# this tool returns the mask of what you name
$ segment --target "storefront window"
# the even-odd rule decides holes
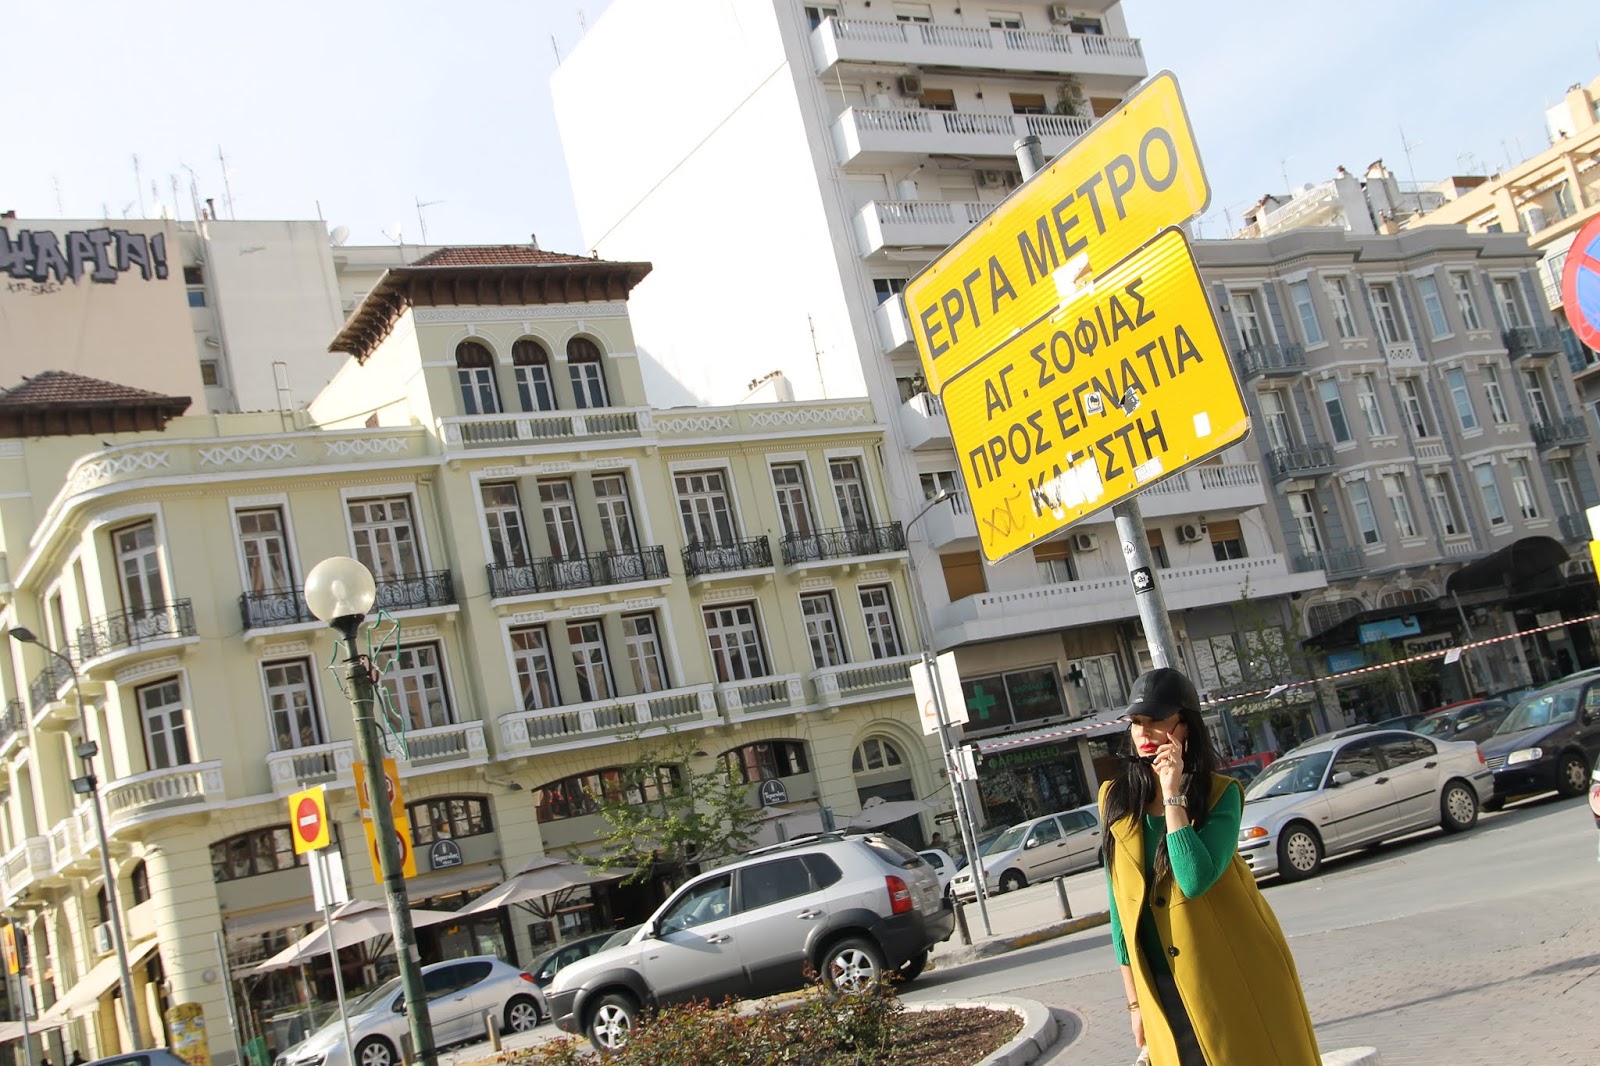
[[[1086,805],[1091,800],[1076,742],[1066,741],[1029,746],[986,754],[979,768],[979,787],[986,825],[1009,824]]]
[[[968,732],[975,732],[1032,723],[1066,714],[1059,678],[1052,666],[962,680],[962,690],[969,717]]]

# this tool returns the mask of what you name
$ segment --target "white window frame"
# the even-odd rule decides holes
[[[516,343],[526,342],[536,345],[543,357],[543,362],[515,363],[517,345],[513,344],[513,374],[520,404],[524,413],[534,413],[558,410],[558,402],[554,387],[549,346],[532,337],[520,337]]]
[[[874,660],[897,658],[905,653],[905,645],[895,607],[892,587],[888,582],[857,586],[857,596],[868,638],[868,650]]]
[[[1361,535],[1363,543],[1368,546],[1382,544],[1382,537],[1368,485],[1365,481],[1355,480],[1346,483],[1346,489],[1356,521],[1356,526]]]
[[[697,547],[728,547],[740,540],[740,527],[730,485],[731,480],[727,468],[711,468],[674,470],[673,483],[680,524],[686,545]]]
[[[873,528],[874,520],[870,489],[866,480],[864,463],[859,455],[829,456],[827,460],[830,480],[839,514],[841,529],[866,530]]]
[[[1450,392],[1460,428],[1465,432],[1475,431],[1481,428],[1473,403],[1470,389],[1465,370],[1459,367],[1452,367],[1445,370],[1444,374],[1446,384]]]
[[[182,674],[174,674],[138,685],[135,689],[135,701],[139,709],[142,736],[148,768],[152,771],[171,769],[195,762],[188,711],[187,689]],[[145,696],[169,685],[175,690],[176,700],[152,705]]]
[[[806,463],[798,460],[778,462],[772,462],[769,466],[769,476],[773,487],[775,504],[778,511],[783,536],[810,536],[816,532],[815,515]],[[794,472],[796,480],[792,483],[780,484],[778,474],[781,469],[788,478],[790,471]],[[793,513],[797,503],[800,509],[798,516]],[[795,526],[797,516],[801,521],[800,525]]]
[[[554,663],[549,627],[543,624],[510,627],[507,637],[518,692],[524,710],[542,710],[561,706],[559,682]]]
[[[602,475],[597,474],[591,479],[605,550],[613,554],[633,554],[641,550],[633,514],[627,476],[621,473],[610,473]]]
[[[1449,325],[1444,311],[1436,278],[1431,274],[1424,274],[1415,278],[1430,328],[1430,335],[1434,340],[1450,336]]]
[[[1478,331],[1482,329],[1472,290],[1472,280],[1470,272],[1452,271],[1448,275],[1459,313],[1467,331]]]
[[[1575,486],[1573,469],[1570,460],[1563,458],[1549,460],[1548,466],[1550,475],[1557,491],[1557,502],[1562,514],[1571,515],[1583,512]]]
[[[411,731],[457,724],[446,678],[444,649],[441,642],[424,640],[398,646],[392,663],[379,682],[389,688],[391,701],[396,712],[401,715],[407,731]],[[430,699],[433,694],[426,682],[430,678],[436,678],[437,702]],[[420,698],[421,706],[413,706],[412,697]],[[431,662],[419,663],[418,658],[431,658]]]
[[[583,559],[587,552],[572,479],[567,477],[539,479],[537,483],[541,515],[551,556],[560,562],[569,563]]]
[[[1354,319],[1349,286],[1344,276],[1334,275],[1323,278],[1323,288],[1331,306],[1338,336],[1342,339],[1352,339],[1360,335]]]
[[[1492,284],[1498,309],[1507,329],[1527,327],[1532,323],[1522,289],[1520,278],[1513,277],[1492,278]]]
[[[1323,552],[1323,540],[1316,516],[1316,502],[1309,492],[1290,492],[1287,496],[1291,517],[1295,524],[1296,540],[1303,554],[1309,557]]]
[[[260,664],[262,682],[268,716],[269,735],[277,752],[328,744],[328,732],[315,682],[317,671],[313,662],[306,656],[265,661]],[[300,671],[299,679],[289,678],[288,671]],[[303,698],[304,704],[295,704],[296,697]],[[274,672],[283,675],[275,683]],[[283,731],[284,725],[289,728],[288,734]],[[280,724],[280,716],[286,720]]]
[[[1379,437],[1387,435],[1386,423],[1381,407],[1374,376],[1366,373],[1354,376],[1357,388],[1358,404],[1362,414],[1370,437]]]
[[[1338,383],[1336,378],[1322,378],[1317,384],[1318,394],[1328,420],[1332,438],[1335,443],[1348,443],[1354,439],[1348,418],[1344,410]]]
[[[1412,433],[1419,438],[1428,438],[1433,436],[1427,418],[1427,406],[1424,383],[1417,377],[1402,377],[1397,381],[1408,426]]]
[[[613,678],[603,623],[599,618],[568,619],[566,633],[577,690],[576,695],[580,703],[602,702],[616,698],[617,693]]]
[[[293,547],[290,537],[286,506],[276,501],[241,507],[236,503],[232,508],[234,530],[237,542],[244,592],[260,595],[284,594],[295,592],[296,584]],[[275,515],[277,530],[246,532],[241,521],[247,516]],[[274,542],[280,555],[275,566],[272,557]],[[276,575],[264,572],[268,569],[279,570]]]
[[[380,490],[348,495],[344,500],[346,520],[352,556],[362,561],[379,582],[407,578],[415,578],[429,571],[415,494],[409,491],[384,492]],[[369,508],[374,505],[385,505],[389,514],[396,502],[404,502],[407,517],[402,521],[389,517],[377,520],[358,521],[355,512],[356,507]],[[372,533],[382,531],[390,538],[401,529],[409,530],[410,540],[405,544],[393,539],[388,543],[376,545],[369,539]],[[414,570],[406,571],[400,548],[408,548]],[[379,565],[382,559],[390,559],[401,567],[396,573],[388,564]],[[361,532],[369,533],[367,545],[362,544]]]
[[[1541,517],[1535,492],[1531,467],[1527,460],[1519,457],[1514,457],[1507,461],[1520,515],[1525,520],[1535,520]]]
[[[1270,333],[1261,314],[1259,303],[1259,292],[1255,290],[1230,290],[1228,295],[1236,333],[1244,349],[1259,348],[1270,341]]]
[[[1493,364],[1484,364],[1480,370],[1484,391],[1492,422],[1497,425],[1503,425],[1510,422],[1510,414],[1504,398],[1502,387],[1498,377],[1498,370]]]
[[[1295,438],[1289,412],[1292,402],[1281,389],[1263,389],[1258,394],[1258,401],[1262,410],[1264,425],[1269,445],[1274,449],[1283,449],[1295,446]],[[1270,397],[1272,404],[1267,403]],[[1277,410],[1270,409],[1275,405]]]
[[[666,652],[660,637],[660,622],[656,611],[625,613],[621,619],[624,641],[635,692],[640,694],[664,691],[672,686],[668,672]]]
[[[1537,368],[1527,368],[1522,371],[1522,379],[1531,423],[1550,424],[1554,421],[1546,396],[1546,385]]]
[[[1439,527],[1442,535],[1447,537],[1460,535],[1464,531],[1449,474],[1443,471],[1423,474],[1425,496],[1436,523]]]
[[[772,676],[771,660],[766,649],[758,604],[754,601],[702,605],[702,620],[711,654],[715,678],[719,683],[728,684]]]
[[[830,589],[800,593],[799,601],[811,659],[814,670],[845,665],[849,661],[843,629],[839,622],[835,592]]]
[[[1491,528],[1509,525],[1509,519],[1492,465],[1486,462],[1473,465],[1472,470],[1474,481],[1478,489],[1488,523]]]
[[[1368,288],[1371,295],[1374,316],[1380,340],[1385,344],[1396,345],[1407,343],[1410,339],[1404,318],[1397,288],[1391,282],[1369,282]]]
[[[145,516],[137,521],[118,526],[110,531],[111,544],[114,548],[119,591],[124,609],[134,621],[147,618],[162,611],[171,602],[161,536],[154,516]],[[125,539],[138,536],[148,530],[148,543]]]
[[[1419,535],[1413,511],[1410,506],[1404,473],[1397,473],[1381,475],[1385,495],[1389,502],[1397,530],[1402,539],[1414,538]]]
[[[1302,279],[1289,283],[1289,291],[1300,321],[1302,333],[1308,347],[1314,347],[1325,343],[1325,338],[1317,314],[1309,280]]]
[[[518,567],[530,565],[532,554],[520,498],[520,487],[516,481],[482,480],[479,484],[479,496],[485,531],[487,556],[490,563],[498,567]],[[490,492],[508,490],[511,499],[490,503]]]

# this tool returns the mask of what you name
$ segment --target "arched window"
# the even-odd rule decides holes
[[[512,357],[515,379],[522,411],[542,411],[555,410],[557,406],[550,375],[549,356],[544,347],[535,340],[524,338],[515,342],[512,349]]]
[[[241,833],[212,844],[210,850],[214,881],[219,883],[289,869],[306,864],[305,856],[295,854],[290,827],[286,824]]]
[[[598,813],[604,800],[637,805],[652,801],[675,792],[681,779],[679,769],[674,766],[661,766],[653,773],[630,781],[630,767],[610,767],[568,777],[547,784],[536,790],[536,813],[538,822],[543,823]]]
[[[490,414],[499,413],[500,409],[494,374],[494,358],[489,349],[479,342],[468,340],[460,343],[456,349],[458,381],[461,390],[464,413],[469,414]]]
[[[889,740],[879,737],[869,737],[856,748],[852,760],[852,772],[858,774],[895,768],[905,764],[900,752]]]
[[[1365,607],[1359,598],[1347,598],[1325,603],[1312,605],[1307,611],[1307,627],[1310,635],[1315,635],[1361,612]]]
[[[751,783],[809,773],[809,764],[803,743],[789,740],[751,743],[725,752],[722,757],[728,767],[746,783]]]
[[[448,796],[428,799],[408,805],[407,809],[412,829],[413,842],[417,845],[430,845],[440,839],[459,839],[493,832],[493,825],[487,797],[481,796]]]
[[[600,348],[588,338],[576,337],[568,342],[567,351],[570,378],[575,397],[576,406],[580,408],[601,408],[610,406]]]
[[[1380,598],[1380,607],[1391,607],[1423,604],[1431,601],[1434,597],[1430,589],[1425,586],[1417,586],[1412,588],[1391,590],[1382,594]]]
[[[145,863],[141,861],[132,868],[129,874],[129,879],[133,906],[151,899],[148,871]]]

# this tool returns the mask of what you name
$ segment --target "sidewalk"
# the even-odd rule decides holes
[[[962,943],[959,929],[949,940],[936,946],[933,955],[933,966],[954,965],[1057,938],[1108,922],[1106,885],[1103,871],[1095,869],[1064,878],[1071,918],[1064,915],[1055,881],[1042,882],[1025,888],[986,899],[991,933],[986,933],[977,901],[968,901],[962,907],[973,943],[969,946]]]

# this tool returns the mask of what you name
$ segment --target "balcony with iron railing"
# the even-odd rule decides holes
[[[1039,136],[1046,158],[1053,158],[1086,133],[1095,120],[1082,116],[1029,115],[892,108],[848,107],[831,127],[835,153],[840,166],[878,167],[910,156],[953,155],[1014,159],[1014,142],[1025,136]]]
[[[658,544],[633,551],[594,553],[563,558],[554,556],[535,559],[526,564],[487,564],[492,598],[518,597],[670,579],[663,547]]]
[[[865,205],[858,211],[855,221],[855,232],[858,252],[865,258],[890,249],[913,247],[942,248],[956,242],[974,225],[992,213],[999,206],[996,202],[926,200],[875,200]]]
[[[1502,330],[1502,340],[1512,360],[1528,356],[1555,356],[1564,353],[1559,330],[1550,326],[1525,326]]]
[[[1588,542],[1591,538],[1591,530],[1586,516],[1580,512],[1558,515],[1558,526],[1563,540],[1571,542]]]
[[[1542,450],[1565,446],[1581,446],[1589,440],[1589,434],[1585,420],[1582,416],[1565,416],[1552,419],[1548,421],[1531,423],[1529,429],[1537,447]]]
[[[33,714],[37,715],[48,706],[59,701],[61,692],[71,683],[72,671],[68,664],[52,657],[32,679],[29,686],[30,706]]]
[[[1308,369],[1304,347],[1297,343],[1263,342],[1235,348],[1235,364],[1242,379],[1248,381],[1258,377],[1281,377],[1292,376]]]
[[[863,557],[897,553],[905,550],[905,540],[901,522],[884,525],[819,530],[806,533],[785,534],[781,541],[782,558],[785,564],[791,565],[855,559]]]
[[[768,537],[764,536],[726,543],[692,542],[681,551],[686,577],[693,578],[716,574],[738,573],[769,568],[773,566]]]
[[[255,592],[248,591],[240,595],[239,603],[243,628],[247,630],[312,623],[318,621],[306,605],[302,588],[296,587],[290,590]]]
[[[975,71],[1022,70],[1064,77],[1068,75],[1127,79],[1130,87],[1149,73],[1139,39],[1067,32],[1065,28],[1050,30],[1012,29],[933,22],[878,21],[834,16],[825,20],[812,32],[811,45],[814,73],[826,76],[839,62],[967,69]]]
[[[1333,447],[1324,443],[1311,443],[1291,447],[1271,449],[1266,456],[1270,476],[1275,483],[1294,478],[1311,478],[1332,473],[1337,467]]]
[[[193,605],[189,599],[181,599],[168,604],[122,611],[93,620],[78,630],[78,651],[80,660],[84,662],[119,653],[196,637]]]
[[[1292,558],[1292,567],[1297,573],[1323,571],[1332,576],[1348,576],[1366,571],[1365,555],[1361,548],[1330,549],[1314,552],[1296,552]]]
[[[0,717],[0,757],[8,755],[25,739],[28,720],[27,706],[20,700],[14,699],[9,701]]]
[[[373,608],[392,612],[446,607],[456,603],[452,571],[444,570],[375,580],[376,594]]]

